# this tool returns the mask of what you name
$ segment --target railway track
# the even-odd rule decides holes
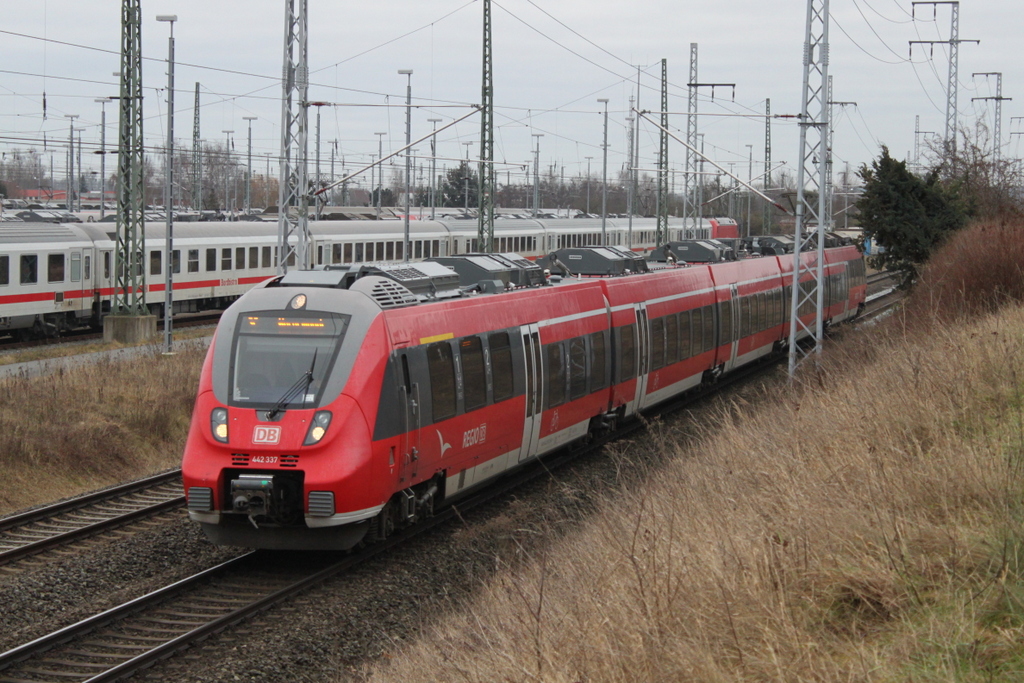
[[[0,524],[0,568],[32,555],[67,545],[155,515],[168,510],[183,507],[185,503],[179,469],[1,519]]]

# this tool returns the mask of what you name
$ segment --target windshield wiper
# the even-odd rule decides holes
[[[302,405],[305,406],[306,398],[306,393],[313,380],[313,374],[317,357],[318,349],[314,349],[314,353],[310,367],[285,393],[275,405],[267,414],[267,419],[272,420],[276,418],[292,400],[301,394],[303,397]]]

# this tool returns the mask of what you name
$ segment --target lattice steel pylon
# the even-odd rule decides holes
[[[927,44],[931,46],[938,44],[949,44],[949,66],[947,82],[947,97],[945,123],[944,149],[947,159],[951,159],[956,156],[957,144],[956,135],[957,131],[958,72],[958,65],[959,43],[964,42],[973,42],[977,44],[979,40],[959,40],[959,0],[919,0],[912,3],[912,19],[918,5],[933,5],[933,17],[937,15],[937,5],[949,5],[951,9],[951,26],[949,41],[927,40],[909,41],[911,56],[913,44]]]
[[[991,100],[995,101],[994,121],[993,132],[993,164],[998,174],[998,170],[1001,150],[1001,131],[1002,109],[1002,102],[1013,100],[1002,96],[1002,72],[974,72],[971,77],[984,76],[996,76],[996,96],[980,97],[972,98],[972,101],[986,101]]]
[[[483,57],[479,178],[478,211],[478,242],[480,250],[485,253],[493,251],[494,231],[494,167],[493,84],[492,25],[491,0],[483,0]]]
[[[308,33],[307,0],[285,0],[285,25],[284,58],[282,77],[282,125],[279,180],[279,223],[277,252],[278,256],[277,268],[279,273],[286,273],[292,256],[299,270],[309,267],[309,254],[310,236],[308,222],[309,194],[307,165],[308,145]],[[292,215],[292,207],[297,207],[296,215]]]
[[[794,255],[790,298],[789,375],[792,379],[800,362],[812,353],[820,354],[823,335],[823,309],[824,235],[826,208],[826,184],[829,120],[827,84],[829,56],[829,0],[808,0],[803,62],[803,100],[800,117],[800,164],[798,168]],[[815,340],[812,350],[806,354],[797,342],[809,335]],[[800,318],[814,315],[813,328]],[[813,205],[807,198],[815,195],[817,201]],[[805,258],[812,248],[815,253],[809,258]],[[804,229],[814,225],[813,232]]]
[[[661,59],[661,126],[659,146],[657,178],[657,212],[656,245],[660,246],[666,241],[668,222],[668,136],[667,132],[668,124],[668,90],[667,59]]]
[[[141,0],[122,0],[122,34],[121,47],[117,222],[115,261],[115,288],[112,313],[124,316],[144,315],[148,313],[145,303],[146,275],[144,265],[144,160],[142,90]]]
[[[695,151],[698,143],[697,120],[698,98],[698,43],[690,43],[690,58],[686,139],[687,143],[684,179],[684,197],[686,238],[696,238],[699,225],[699,209],[696,197],[696,185],[703,180],[697,176],[697,156]]]
[[[200,135],[200,83],[196,82],[195,87],[193,132],[192,151],[192,162],[191,175],[193,195],[192,201],[195,210],[201,211],[202,207],[202,194],[201,181],[202,177],[201,168],[202,161]]]
[[[772,181],[771,169],[772,160],[771,121],[771,108],[770,97],[766,101],[765,146],[765,168],[764,183],[765,195],[767,193]],[[765,200],[764,204],[761,230],[761,234],[765,235],[770,234],[771,218],[772,205]]]

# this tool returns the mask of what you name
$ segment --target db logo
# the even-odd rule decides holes
[[[254,444],[278,444],[280,439],[281,432],[281,428],[277,426],[255,426],[252,440]]]

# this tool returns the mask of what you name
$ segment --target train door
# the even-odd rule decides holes
[[[83,251],[79,249],[73,249],[70,254],[69,275],[69,284],[68,291],[65,296],[69,295],[73,296],[75,300],[70,308],[74,309],[76,317],[81,317],[84,311],[88,312],[91,302],[87,297],[88,284],[83,272]]]
[[[403,408],[403,429],[401,442],[400,465],[400,476],[403,481],[416,475],[422,418],[419,383],[412,383],[410,374],[408,353],[400,353],[399,358],[400,386]]]
[[[725,372],[731,371],[735,365],[739,350],[740,311],[737,285],[733,284],[730,288],[730,299],[727,306],[724,301],[720,307],[720,316],[729,315],[729,324],[727,325],[721,320],[718,329],[722,331],[728,328],[730,338],[729,349],[724,368]],[[724,345],[725,340],[721,340],[719,345]]]
[[[539,329],[537,324],[530,324],[521,327],[525,359],[526,379],[525,410],[523,436],[519,453],[519,461],[521,462],[537,452],[540,436],[542,416],[541,347],[539,337]]]
[[[637,377],[635,402],[636,410],[644,409],[646,403],[645,399],[647,391],[650,352],[649,347],[649,321],[645,303],[638,303],[636,311],[638,339],[637,354]]]

